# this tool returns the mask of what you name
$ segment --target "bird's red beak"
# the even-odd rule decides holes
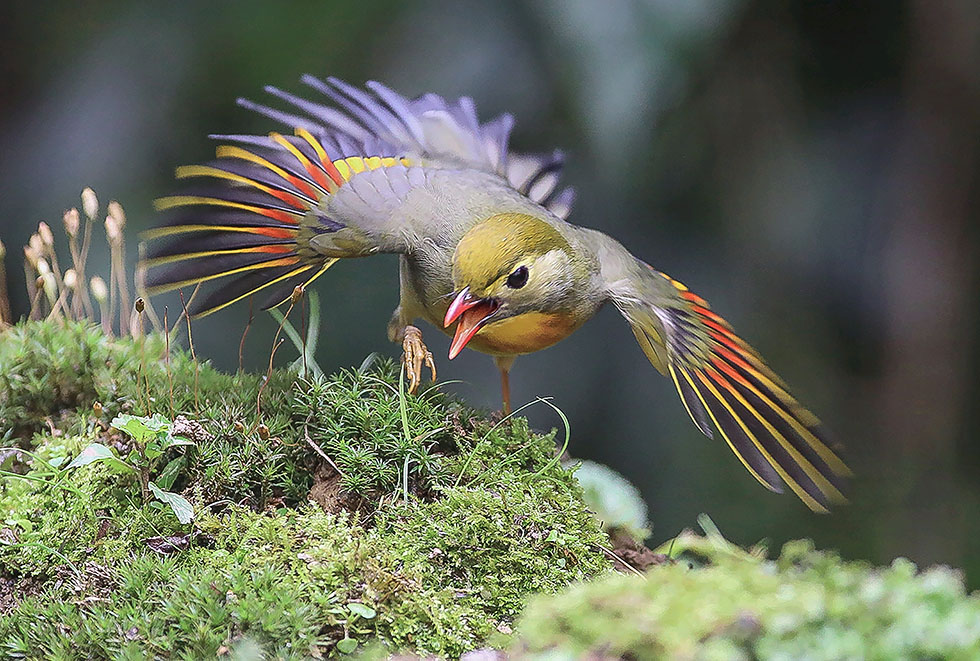
[[[477,298],[471,295],[467,286],[459,292],[448,309],[444,321],[444,326],[447,327],[458,319],[459,321],[449,352],[449,360],[454,359],[488,319],[497,309],[498,305],[493,300]]]

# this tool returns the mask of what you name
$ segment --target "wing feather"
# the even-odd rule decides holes
[[[514,204],[508,185],[532,207],[537,203],[564,219],[570,211],[574,196],[571,188],[558,189],[564,159],[560,152],[536,156],[513,156],[508,147],[513,118],[505,114],[481,125],[475,103],[468,96],[450,101],[431,93],[411,100],[374,81],[360,89],[336,78],[320,79],[307,75],[300,81],[321,96],[309,99],[270,85],[264,89],[282,108],[239,98],[239,105],[289,127],[291,135],[272,132],[265,136],[233,134],[211,135],[218,142],[215,161],[178,168],[176,177],[185,184],[180,191],[155,201],[163,216],[159,226],[143,235],[150,243],[143,263],[151,292],[161,292],[192,285],[207,285],[194,307],[198,314],[209,313],[260,291],[280,301],[287,288],[322,273],[338,257],[353,257],[379,252],[406,252],[413,249],[409,242],[425,236],[425,227],[399,225],[397,209],[417,189],[440,188],[419,198],[431,204],[433,200],[480,198],[472,204],[487,206],[488,190],[505,191],[503,204]],[[412,218],[425,215],[416,210]]]
[[[628,320],[645,354],[657,367],[664,362],[685,407],[697,427],[710,438],[712,423],[748,471],[770,490],[779,491],[785,483],[812,510],[825,513],[832,504],[845,502],[845,482],[851,475],[817,418],[794,399],[785,383],[765,363],[757,352],[734,332],[730,324],[710,309],[708,303],[679,283],[630,256],[635,266],[624,257],[627,273],[617,272],[614,282],[630,282],[628,290],[612,296]],[[609,249],[626,251],[616,244]]]

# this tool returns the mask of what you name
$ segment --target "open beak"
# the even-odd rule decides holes
[[[477,298],[471,295],[468,287],[464,287],[457,295],[449,307],[444,320],[444,326],[447,327],[457,320],[459,321],[449,352],[449,360],[455,358],[489,318],[495,313],[499,306],[493,299]]]

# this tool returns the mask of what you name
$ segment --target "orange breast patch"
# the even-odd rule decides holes
[[[531,353],[550,346],[565,338],[577,328],[578,324],[563,316],[535,312],[531,312],[490,324],[480,330],[467,346],[492,355],[515,355]]]

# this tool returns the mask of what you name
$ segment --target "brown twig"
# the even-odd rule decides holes
[[[140,243],[138,247],[139,257],[134,274],[134,283],[137,297],[143,298],[145,303],[146,313],[154,330],[160,330],[160,320],[152,304],[151,299],[146,290],[145,282],[146,274],[146,269],[141,266],[145,253],[145,243]]]
[[[191,296],[186,300],[186,305],[182,302],[182,310],[181,314],[174,324],[174,330],[182,323],[183,323],[188,315],[187,311],[193,304],[201,288],[202,284],[198,283],[193,290]]]
[[[2,241],[0,241],[0,328],[13,322],[11,307],[10,307],[5,264],[6,250]]]
[[[621,557],[612,550],[600,544],[593,544],[610,557],[614,562],[619,562],[629,571],[641,577],[646,581],[647,579],[646,575]]]
[[[109,225],[110,219],[106,218],[106,233],[110,249],[110,271],[108,283],[109,291],[109,299],[108,308],[110,323],[111,326],[116,316],[118,296],[117,289],[116,262],[113,247],[113,239],[109,236],[110,230]],[[121,311],[119,315],[120,319],[119,329],[120,337],[126,336],[121,321],[123,315]]]
[[[308,333],[307,322],[307,301],[304,296],[301,303],[301,330],[303,375],[303,379],[307,379],[307,337]]]
[[[171,419],[175,415],[174,400],[173,375],[172,376],[170,349],[170,331],[168,323],[168,307],[164,306],[164,317],[163,321],[164,325],[165,345],[165,363],[168,380],[169,392],[169,405]]]
[[[44,298],[48,301],[49,306],[53,309],[58,298],[58,289],[57,282],[54,277],[46,260],[42,258],[37,262],[39,276],[38,281],[39,287],[44,294]]]
[[[325,452],[325,451],[313,441],[308,432],[308,427],[304,426],[304,437],[309,446],[329,464],[341,477],[346,477],[342,470],[337,465]]]
[[[243,361],[244,349],[247,335],[249,331],[254,318],[253,309],[253,297],[249,296],[249,317],[241,337],[239,348],[238,360],[239,366],[239,372],[244,372]]]
[[[134,303],[134,308],[138,318],[139,332],[140,363],[137,378],[137,387],[142,387],[146,402],[146,406],[144,410],[144,415],[151,415],[151,401],[149,380],[146,374],[145,343],[145,331],[143,314],[145,309],[145,305],[142,298],[137,298]]]
[[[272,366],[274,357],[279,347],[285,340],[286,338],[278,339],[278,332],[270,354],[269,365],[266,376],[259,389],[256,400],[257,408],[257,423],[261,418],[261,401],[264,390],[271,378]]]
[[[287,320],[289,315],[295,306],[302,298],[304,291],[302,285],[296,285],[290,298],[290,303],[286,311],[274,337],[273,344],[269,359],[266,377],[259,390],[256,401],[257,407],[257,422],[261,417],[261,399],[263,392],[271,377],[274,357],[277,350],[284,340],[280,338],[284,326]]]

